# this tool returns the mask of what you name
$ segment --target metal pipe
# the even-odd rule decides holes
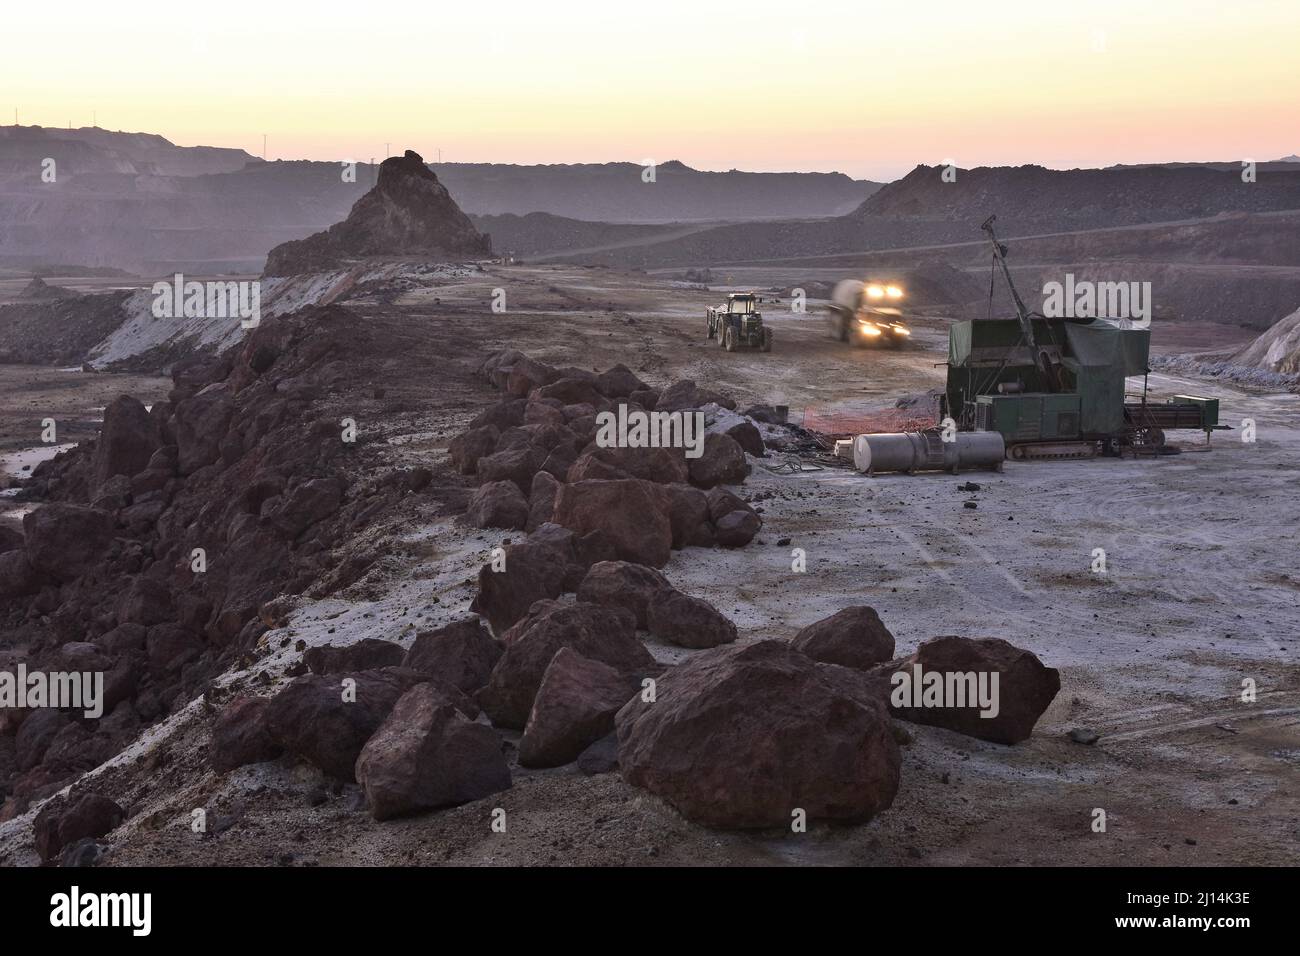
[[[948,471],[955,474],[961,469],[990,468],[1000,471],[1006,454],[1005,442],[1001,433],[993,431],[958,432],[945,442],[937,431],[926,432],[863,434],[854,438],[853,455],[855,468],[869,475],[886,472]]]

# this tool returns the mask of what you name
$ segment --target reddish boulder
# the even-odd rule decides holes
[[[393,642],[375,638],[366,638],[353,643],[339,646],[329,645],[308,647],[303,656],[303,661],[311,673],[324,675],[398,666],[402,664],[406,653],[402,646]]]
[[[547,453],[528,444],[518,444],[478,459],[477,475],[485,483],[508,481],[513,482],[521,492],[531,487],[532,478],[540,469],[547,458]]]
[[[735,641],[737,637],[736,626],[707,601],[674,590],[661,594],[648,607],[648,630],[657,637],[682,647],[695,648],[710,648]]]
[[[608,537],[619,559],[661,568],[669,559],[673,538],[664,498],[653,483],[634,479],[609,481],[589,480],[563,485],[558,490],[554,514],[555,522],[581,535],[598,529]]]
[[[596,388],[605,396],[609,398],[623,398],[646,389],[646,385],[629,369],[621,363],[596,376]]]
[[[721,433],[710,433],[705,436],[702,456],[689,461],[689,477],[692,484],[705,489],[724,484],[741,484],[749,474],[750,468],[743,449],[731,436]]]
[[[328,774],[344,780],[352,780],[357,758],[366,742],[380,726],[400,696],[416,684],[429,681],[427,676],[401,668],[383,669],[328,676],[309,675],[295,679],[270,701],[266,714],[267,728],[272,741],[283,750],[316,766]]]
[[[815,663],[779,640],[706,651],[659,678],[653,703],[634,696],[617,715],[620,766],[625,780],[662,797],[695,823],[720,827],[789,827],[795,810],[803,810],[808,820],[863,821],[890,807],[899,785],[900,757],[885,708],[868,699],[859,700],[823,677]]]
[[[751,421],[740,421],[725,430],[725,434],[732,438],[748,454],[757,457],[765,457],[765,446],[761,433]]]
[[[555,501],[560,481],[551,474],[544,470],[535,474],[531,487],[528,503],[528,518],[524,529],[530,533],[545,523],[552,521]]]
[[[495,725],[519,729],[525,726],[547,666],[560,648],[569,647],[588,658],[605,664],[624,674],[639,675],[657,670],[654,658],[636,637],[634,616],[628,611],[584,603],[564,604],[549,602],[537,608],[537,612],[508,632],[504,653],[494,668],[487,684],[479,693],[478,701]]]
[[[679,550],[686,547],[711,547],[715,542],[715,533],[710,517],[709,500],[704,492],[687,484],[671,484],[661,486],[672,532],[672,547]]]
[[[515,399],[496,403],[477,415],[470,423],[470,429],[475,429],[490,425],[503,430],[523,424],[526,407],[526,402],[522,399]]]
[[[489,424],[478,428],[472,428],[453,439],[448,446],[448,451],[451,462],[458,472],[465,475],[472,475],[476,473],[479,460],[493,452],[500,436],[500,430],[494,425]]]
[[[915,723],[943,727],[972,737],[1010,745],[1028,739],[1036,722],[1061,689],[1059,671],[1045,666],[1035,654],[997,638],[973,639],[945,635],[922,644],[913,655],[891,668],[890,707],[897,716]],[[942,686],[926,680],[929,674],[943,674]],[[979,701],[982,686],[988,707]],[[927,685],[943,689],[926,694]]]
[[[581,480],[585,477],[602,477],[596,464],[586,460],[593,457],[608,468],[615,477],[639,478],[657,483],[685,483],[690,479],[687,460],[681,448],[666,448],[602,446],[593,444],[585,449],[568,476],[568,481],[573,482]]]
[[[857,669],[867,669],[893,658],[895,646],[894,637],[881,621],[875,610],[867,606],[856,606],[843,609],[831,616],[800,629],[790,646],[815,660]]]
[[[41,582],[39,574],[33,567],[24,550],[13,550],[0,554],[0,600],[35,593],[40,589]]]
[[[114,537],[114,519],[110,512],[74,504],[50,503],[30,512],[23,517],[26,553],[32,567],[38,572],[62,581],[72,580],[97,566]]]
[[[716,542],[725,547],[735,548],[745,546],[755,537],[762,526],[762,520],[750,506],[731,492],[721,488],[714,488],[708,494],[709,508]]]
[[[384,820],[410,813],[466,803],[509,788],[513,782],[497,736],[489,727],[468,721],[448,698],[433,685],[420,684],[403,693],[383,723],[365,743],[355,762],[355,777],[361,785],[375,820]]]
[[[56,858],[64,847],[82,839],[102,837],[118,826],[126,817],[125,811],[113,800],[96,793],[84,793],[78,796],[53,800],[46,804],[32,821],[36,848],[42,860],[48,862]]]
[[[589,745],[613,732],[615,714],[639,689],[639,679],[600,662],[590,660],[566,645],[556,652],[545,671],[530,712],[519,747],[519,764],[528,767],[554,767],[574,761]]]
[[[272,760],[280,756],[281,750],[271,737],[267,723],[267,712],[270,701],[265,698],[237,697],[225,707],[214,723],[208,753],[210,766],[220,775],[244,765]]]
[[[638,627],[644,629],[648,627],[650,607],[674,590],[665,577],[657,571],[643,565],[622,561],[607,561],[593,564],[577,590],[578,601],[626,609],[634,615]]]
[[[464,519],[467,524],[480,528],[498,528],[521,530],[526,526],[530,511],[528,501],[514,481],[492,481],[483,483],[471,496]]]
[[[735,402],[720,393],[698,387],[694,381],[684,380],[674,383],[660,392],[655,410],[665,412],[698,409],[712,403],[728,409],[735,409]]]
[[[502,646],[477,618],[468,618],[445,625],[435,630],[418,634],[402,662],[403,667],[420,672],[469,694],[484,686],[503,651]]]
[[[533,537],[504,548],[501,558],[483,565],[478,576],[478,592],[469,609],[484,616],[499,635],[526,615],[532,604],[540,600],[558,597],[564,590],[570,558],[565,549],[548,541],[536,541]]]
[[[223,382],[215,382],[201,389],[197,394],[178,403],[173,419],[178,458],[179,474],[187,475],[217,461],[221,452],[221,445],[236,411],[232,389]]]
[[[97,488],[115,476],[123,476],[128,479],[147,468],[151,457],[161,444],[156,426],[144,405],[130,395],[121,395],[110,403],[105,410],[102,428],[93,453],[91,487]]]

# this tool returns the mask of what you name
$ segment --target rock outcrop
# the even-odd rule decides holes
[[[355,203],[346,219],[324,232],[276,246],[268,256],[264,275],[281,276],[334,270],[371,257],[409,257],[455,261],[481,258],[491,254],[490,239],[478,232],[419,154],[407,149],[403,156],[388,158],[380,164],[377,185]]]

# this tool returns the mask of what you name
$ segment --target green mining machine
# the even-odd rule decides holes
[[[1015,289],[1005,262],[1006,246],[997,241],[990,218],[982,227],[993,243],[995,264],[1000,265],[1018,311],[1015,318],[966,321],[954,324],[950,332],[947,380],[942,413],[954,420],[962,431],[999,431],[1006,442],[1008,456],[1014,459],[1089,458],[1097,454],[1162,453],[1167,429],[1200,429],[1209,436],[1218,426],[1218,400],[1184,395],[1163,403],[1148,401],[1147,384],[1150,330],[1122,328],[1105,321],[1048,318],[1028,311]],[[1135,400],[1126,397],[1126,379],[1143,376],[1142,392]]]

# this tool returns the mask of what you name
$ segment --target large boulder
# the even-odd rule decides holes
[[[640,676],[658,670],[654,658],[636,637],[634,616],[630,611],[584,603],[540,602],[533,612],[506,635],[506,649],[494,668],[487,684],[478,694],[478,703],[497,726],[524,729],[547,667],[561,647],[569,647],[585,657],[605,664],[622,674]]]
[[[508,481],[514,483],[521,492],[530,488],[533,477],[541,468],[548,456],[547,452],[530,444],[520,443],[480,458],[477,463],[477,475],[485,483]]]
[[[62,581],[69,581],[93,569],[98,564],[114,538],[114,519],[110,512],[80,505],[52,502],[30,512],[23,517],[26,553],[31,565],[36,571]]]
[[[472,428],[452,440],[448,447],[449,456],[453,465],[460,474],[471,475],[476,473],[479,460],[493,452],[500,435],[499,429],[494,425],[489,424],[476,428]]]
[[[792,647],[815,660],[857,669],[867,669],[893,658],[895,644],[894,637],[885,626],[874,609],[866,605],[845,608],[826,618],[804,627],[792,640]]]
[[[638,478],[662,484],[687,482],[689,478],[688,462],[681,448],[671,448],[603,446],[594,443],[583,450],[583,454],[569,471],[567,477],[568,482],[575,482],[591,477],[603,477],[602,470],[611,477]]]
[[[1060,673],[1054,668],[1046,667],[1035,654],[998,638],[972,639],[945,635],[922,644],[915,653],[891,669],[890,707],[897,716],[915,723],[942,727],[973,737],[1003,744],[1014,744],[1029,738],[1036,722],[1060,690]],[[984,689],[987,708],[979,700],[981,685]],[[941,680],[928,678],[931,674],[941,675]]]
[[[456,687],[466,694],[475,692],[486,684],[493,668],[503,652],[503,647],[476,617],[453,622],[435,630],[418,634],[402,662],[402,666],[426,674],[439,681]]]
[[[554,522],[581,535],[598,530],[608,536],[619,559],[661,568],[670,558],[673,537],[664,496],[653,483],[635,479],[619,480],[588,480],[563,485],[558,489],[554,512]]]
[[[218,460],[221,453],[221,444],[235,414],[235,406],[232,387],[223,382],[214,382],[178,404],[173,418],[178,458],[177,465],[180,474],[187,475]]]
[[[342,503],[342,488],[339,480],[332,478],[317,478],[301,482],[285,493],[278,504],[266,512],[271,524],[289,538],[295,538],[308,528],[335,513]]]
[[[593,564],[577,590],[577,600],[606,606],[623,608],[633,613],[639,628],[646,629],[649,625],[650,606],[675,590],[661,573],[644,565],[623,561],[608,561]]]
[[[710,516],[709,501],[706,493],[688,484],[668,484],[660,488],[665,500],[672,536],[672,547],[679,550],[686,547],[711,547],[715,542],[715,532]]]
[[[526,724],[519,748],[519,764],[528,767],[551,767],[573,762],[591,744],[613,732],[615,714],[637,692],[639,685],[637,678],[600,662],[588,659],[566,645],[556,652],[545,671]]]
[[[267,713],[270,702],[267,698],[238,697],[227,704],[214,723],[208,752],[209,762],[217,773],[225,773],[243,765],[275,759],[282,751],[271,737],[267,723]]]
[[[648,628],[653,635],[676,645],[689,648],[710,648],[735,641],[737,637],[736,626],[707,601],[674,590],[660,594],[649,606],[647,618]]]
[[[750,468],[744,450],[735,439],[725,433],[710,433],[705,436],[702,454],[699,458],[691,459],[689,465],[689,478],[691,483],[699,487],[708,489],[723,484],[741,484],[748,475]]]
[[[530,533],[544,524],[552,521],[556,496],[561,482],[554,476],[543,469],[534,476],[528,500],[528,518],[524,529]]]
[[[303,653],[303,662],[311,673],[325,675],[375,669],[402,665],[406,652],[398,643],[376,638],[365,638],[353,643],[339,646],[325,645],[310,647]]]
[[[660,392],[655,410],[665,412],[699,409],[709,404],[716,404],[723,408],[735,409],[735,401],[719,393],[698,387],[694,381],[682,380],[672,384]]]
[[[546,524],[524,541],[506,547],[499,559],[483,565],[478,576],[478,592],[469,609],[484,616],[499,635],[527,614],[529,608],[537,601],[557,597],[562,593],[573,574],[571,569],[576,560],[570,531],[567,540],[548,535],[544,531],[558,526]]]
[[[790,648],[786,641],[764,641],[705,652],[659,677],[653,702],[634,696],[617,715],[620,766],[625,780],[660,796],[694,822],[718,827],[788,827],[801,809],[809,820],[864,821],[890,807],[899,785],[900,756],[885,708],[869,698],[859,699],[825,678],[816,663]]]
[[[34,593],[40,589],[40,575],[32,565],[25,550],[13,550],[0,554],[0,600]]]
[[[530,511],[529,502],[514,481],[492,481],[483,483],[471,496],[465,516],[466,523],[479,528],[500,528],[514,530],[523,530],[528,522]]]
[[[401,668],[386,668],[349,674],[302,676],[293,681],[271,700],[266,716],[269,735],[276,746],[342,780],[352,780],[356,761],[364,745],[386,718],[399,697],[413,686],[430,680],[425,675]]]
[[[646,384],[621,362],[596,377],[596,386],[603,395],[609,398],[623,398],[646,389]]]
[[[151,418],[149,412],[141,402],[128,395],[120,395],[105,408],[103,425],[92,456],[92,487],[97,488],[115,476],[121,475],[129,479],[147,468],[151,457],[161,444],[156,425]]]
[[[710,517],[716,542],[725,547],[734,548],[746,546],[756,535],[762,526],[762,520],[752,508],[733,493],[723,488],[715,487],[709,491],[708,496]]]
[[[125,811],[112,799],[96,793],[85,793],[77,796],[51,801],[44,806],[33,821],[34,841],[41,859],[47,862],[55,859],[63,848],[81,839],[101,837],[117,827],[126,817]]]
[[[367,740],[356,760],[355,773],[376,821],[414,812],[465,803],[510,788],[512,780],[498,737],[489,727],[466,720],[449,698],[432,684],[420,684],[403,693],[377,731]]]

